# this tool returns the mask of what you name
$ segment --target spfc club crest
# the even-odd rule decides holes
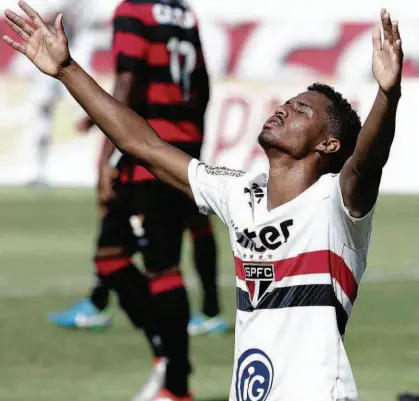
[[[251,303],[255,307],[267,292],[268,289],[275,280],[275,272],[273,264],[264,264],[260,263],[246,264],[246,263],[242,266],[244,267],[245,277],[246,284],[249,291]]]

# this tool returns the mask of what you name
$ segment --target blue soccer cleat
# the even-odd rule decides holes
[[[229,325],[225,319],[219,315],[212,318],[207,317],[203,315],[194,315],[190,320],[188,326],[188,332],[190,336],[193,336],[209,334],[227,334],[230,330]]]
[[[101,311],[96,308],[90,300],[85,300],[78,303],[69,309],[61,312],[52,313],[48,315],[48,320],[58,326],[65,328],[84,328],[98,330],[102,330],[108,327],[111,323],[111,315],[107,310]]]

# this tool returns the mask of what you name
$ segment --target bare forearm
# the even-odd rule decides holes
[[[347,162],[342,170],[340,178],[340,183],[345,205],[347,206],[354,217],[362,217],[371,210],[377,198],[382,174],[382,170],[386,163],[389,156],[390,149],[394,138],[396,112],[400,93],[398,90],[395,95],[388,96],[380,89],[377,94],[374,104],[359,136],[353,156]]]
[[[160,139],[145,120],[139,116],[133,111],[116,100],[99,86],[78,64],[72,62],[70,66],[63,69],[59,77],[62,82],[77,101],[97,125],[114,144],[123,152],[128,153],[132,156],[141,161],[147,162],[147,153],[145,150],[146,144],[160,141]]]
[[[60,74],[59,78],[73,96],[96,124],[115,146],[125,153],[132,157],[147,168],[156,177],[185,192],[191,196],[188,178],[188,165],[191,157],[162,140],[145,120],[129,108],[119,102],[106,92],[79,66],[73,61],[70,66],[65,68]]]
[[[360,176],[362,176],[370,171],[380,172],[388,160],[390,149],[394,138],[397,108],[400,96],[399,88],[390,94],[385,94],[380,88],[377,94],[376,98],[370,113],[360,133],[352,160],[352,165]]]

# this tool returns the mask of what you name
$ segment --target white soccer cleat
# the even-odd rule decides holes
[[[160,358],[156,358],[153,365],[154,365],[152,370],[145,385],[134,397],[131,401],[153,401],[163,388],[165,383],[166,372],[167,364],[167,358],[162,357]]]

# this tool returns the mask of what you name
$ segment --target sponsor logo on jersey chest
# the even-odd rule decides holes
[[[274,251],[287,242],[290,236],[290,229],[294,224],[294,219],[289,219],[279,223],[278,225],[269,225],[264,227],[257,231],[251,231],[247,228],[242,231],[244,232],[237,232],[237,242],[243,247],[255,252],[264,252],[268,250]]]
[[[272,281],[274,278],[274,267],[271,263],[271,265],[251,264],[244,264],[244,267],[246,280],[263,280]]]
[[[249,293],[250,301],[255,308],[259,302],[268,291],[275,279],[275,272],[273,264],[259,264],[245,263],[243,266],[245,274],[245,280]]]

